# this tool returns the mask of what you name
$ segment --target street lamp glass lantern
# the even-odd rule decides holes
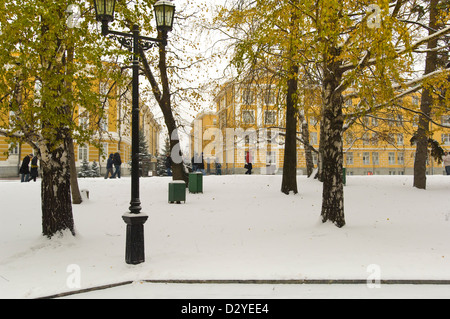
[[[175,6],[172,2],[165,0],[160,0],[155,3],[154,8],[156,20],[157,28],[160,31],[171,31],[172,29],[174,18]]]
[[[116,0],[94,0],[94,4],[96,13],[96,17],[97,21],[105,21],[110,22],[114,20],[114,16],[115,4]]]

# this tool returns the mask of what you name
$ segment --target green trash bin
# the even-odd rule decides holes
[[[197,172],[193,173],[190,173],[189,176],[189,186],[188,184],[189,192],[192,193],[203,193],[203,187],[202,178],[203,176],[201,172]]]
[[[182,201],[186,202],[186,185],[184,181],[183,181],[177,180],[179,181],[173,181],[169,183],[168,195],[168,199],[169,203],[173,203],[175,202],[179,204]]]

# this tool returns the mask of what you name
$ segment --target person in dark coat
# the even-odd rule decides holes
[[[166,157],[165,164],[167,170],[167,174],[168,176],[172,176],[172,169],[171,171],[172,162],[171,158],[168,153],[167,155],[166,153]]]
[[[200,158],[199,157],[198,170],[200,170],[201,171],[203,175],[205,175],[205,171],[204,160],[203,153],[202,151]]]
[[[30,176],[28,180],[29,181],[33,180],[35,183],[38,176],[38,159],[35,155],[31,161],[31,165]]]
[[[115,179],[116,175],[119,179],[121,176],[121,164],[122,164],[120,155],[117,151],[113,156],[113,164],[115,168],[114,174],[110,177]]]
[[[21,175],[21,182],[28,182],[30,173],[29,166],[30,161],[33,156],[33,154],[28,154],[30,155],[25,156],[22,162],[22,164],[19,170],[19,172]]]
[[[106,169],[106,174],[104,178],[107,179],[109,175],[109,174],[113,175],[113,154],[111,153],[108,158],[107,160]]]

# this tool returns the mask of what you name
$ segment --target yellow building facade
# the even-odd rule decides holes
[[[274,86],[241,85],[229,82],[215,98],[215,112],[208,114],[208,118],[215,119],[216,126],[203,114],[199,114],[197,126],[201,125],[200,130],[194,126],[193,132],[197,131],[197,140],[201,140],[201,146],[214,150],[215,154],[207,155],[219,158],[222,164],[222,172],[225,174],[244,173],[245,153],[250,151],[254,173],[269,174],[281,173],[284,160],[284,142],[285,113],[282,107],[284,101],[278,97]],[[413,113],[398,109],[385,111],[360,117],[345,132],[343,137],[344,147],[344,166],[348,175],[398,175],[413,174],[415,147],[409,142],[417,128],[418,117]],[[319,149],[320,135],[320,108],[318,103],[311,103],[303,98],[304,108],[304,121],[307,121],[309,130],[309,143],[317,150]],[[434,139],[438,141],[444,149],[450,150],[450,131],[435,124],[430,124]],[[298,174],[306,173],[305,149],[303,143],[297,142],[297,162]],[[416,93],[402,99],[399,103],[413,109],[419,109],[420,96]],[[427,168],[427,174],[444,174],[443,166],[430,157]],[[209,129],[211,131],[213,127],[218,130],[217,139],[222,140],[221,145],[213,143],[214,139],[201,139]],[[449,113],[435,117],[434,122],[446,125],[450,123]],[[359,100],[347,99],[344,112],[351,112]],[[317,153],[313,152],[313,160],[316,167],[318,164]],[[301,126],[299,122],[297,130],[300,136]]]
[[[74,119],[79,126],[94,129],[95,133],[91,140],[93,142],[80,144],[74,141],[75,160],[77,169],[79,169],[84,161],[88,161],[91,165],[95,161],[100,168],[100,174],[103,175],[106,171],[106,162],[109,154],[119,152],[122,159],[122,174],[125,175],[129,174],[128,163],[131,157],[131,98],[130,93],[119,94],[122,92],[109,92],[108,83],[100,83],[93,89],[110,93],[110,97],[102,99],[101,103],[105,111],[102,119],[93,119],[81,109],[77,109]],[[7,138],[0,136],[0,178],[11,177],[17,177],[22,160],[27,154],[33,154],[34,152],[31,146],[27,144],[14,144],[9,142]],[[156,154],[159,147],[159,139],[161,127],[155,119],[148,105],[141,103],[140,108],[140,131],[145,137],[147,144],[149,153],[152,154],[153,170],[156,170]],[[120,95],[120,99],[113,98]]]

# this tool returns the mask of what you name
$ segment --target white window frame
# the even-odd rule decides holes
[[[397,161],[399,165],[403,165],[404,163],[404,153],[402,152],[398,152],[397,155]]]
[[[370,152],[363,152],[363,160],[362,158],[363,162],[363,165],[370,165]]]
[[[388,161],[389,165],[395,165],[395,152],[389,152],[388,155]]]
[[[443,146],[444,145],[450,145],[450,134],[443,134],[441,136]]]
[[[276,111],[272,110],[265,110],[264,115],[264,124],[267,125],[276,125],[277,121],[277,116]],[[270,122],[269,120],[270,118]]]
[[[377,152],[372,152],[372,164],[375,165],[379,165],[379,153]]]
[[[402,133],[398,133],[400,134],[397,134],[397,145],[401,145],[400,146],[404,145],[404,138]]]
[[[354,161],[353,152],[347,152],[346,155],[346,165],[353,165],[354,163]]]
[[[242,104],[245,105],[253,105],[254,101],[254,95],[253,90],[249,89],[244,89],[242,92]]]
[[[88,145],[84,144],[78,146],[78,160],[81,162],[85,161],[84,160],[88,161],[89,157],[89,149]]]

